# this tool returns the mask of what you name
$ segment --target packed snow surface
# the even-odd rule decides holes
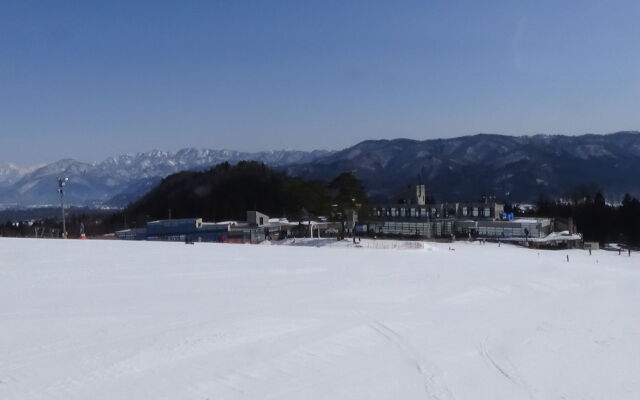
[[[425,244],[419,248],[376,248],[367,241],[354,248],[353,243],[319,240],[298,242],[298,246],[272,246],[104,241],[0,239],[0,399],[522,399],[640,399],[640,255],[601,251],[540,251],[495,244]]]

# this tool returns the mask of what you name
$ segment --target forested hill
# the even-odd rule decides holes
[[[220,164],[209,170],[201,172],[187,171],[168,176],[157,186],[139,200],[127,207],[124,213],[128,216],[130,221],[144,219],[179,218],[201,217],[209,221],[232,220],[244,220],[247,210],[257,210],[272,216],[285,216],[292,219],[301,218],[308,213],[316,215],[329,215],[332,211],[332,204],[340,203],[344,198],[355,198],[361,203],[367,202],[361,184],[348,174],[344,174],[330,182],[312,181],[286,175],[258,162],[241,162],[235,165],[227,163]]]

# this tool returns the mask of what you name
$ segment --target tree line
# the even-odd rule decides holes
[[[615,205],[607,203],[603,194],[600,190],[589,190],[582,187],[574,192],[569,201],[539,199],[536,205],[536,210],[530,214],[542,217],[559,217],[573,220],[578,232],[582,234],[585,241],[596,241],[602,243],[613,242],[622,243],[633,246],[640,246],[640,201],[629,194],[625,195],[621,204]]]
[[[330,182],[311,180],[289,176],[258,162],[246,161],[234,165],[223,163],[205,171],[185,171],[168,176],[142,198],[126,207],[121,213],[114,214],[109,224],[114,225],[125,221],[129,227],[142,226],[150,220],[200,217],[208,221],[245,220],[247,210],[256,210],[271,216],[285,217],[293,221],[306,219],[312,216],[340,217],[345,208],[358,206],[364,209],[369,203],[362,183],[350,173],[342,173]]]

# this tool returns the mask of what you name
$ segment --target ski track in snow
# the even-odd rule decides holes
[[[505,358],[503,363],[497,362],[495,358],[489,350],[487,343],[487,338],[480,345],[478,350],[482,357],[484,357],[490,364],[493,368],[509,381],[515,385],[523,389],[531,400],[533,397],[530,387],[526,383],[517,369],[509,360]]]
[[[429,399],[433,400],[488,399],[636,399],[640,390],[640,308],[640,254],[628,257],[602,251],[531,251],[517,247],[455,243],[456,252],[448,251],[449,244],[426,243],[422,249],[391,243],[363,243],[362,247],[327,240],[297,241],[295,246],[267,246],[100,241],[0,239],[0,399],[118,399],[141,398],[220,399]]]
[[[415,363],[416,370],[418,371],[424,381],[424,387],[426,393],[430,399],[438,400],[455,399],[448,387],[440,385],[436,378],[435,373],[429,372],[430,368],[427,368],[424,361],[415,350],[408,345],[405,339],[394,330],[385,324],[377,320],[370,322],[370,327],[384,337],[406,355],[408,359]]]

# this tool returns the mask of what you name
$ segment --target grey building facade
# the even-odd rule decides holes
[[[127,240],[175,241],[185,241],[190,240],[196,242],[218,242],[223,241],[229,234],[229,224],[206,223],[200,218],[192,218],[188,219],[176,219],[152,221],[146,224],[146,228],[131,229],[115,232],[116,238]]]
[[[552,232],[552,221],[548,219],[504,219],[504,205],[489,197],[477,202],[460,202],[427,204],[424,185],[417,185],[409,191],[404,203],[375,205],[372,209],[372,215],[367,223],[369,232],[374,234],[419,237],[430,239],[455,236],[470,236],[484,238],[542,238]]]

